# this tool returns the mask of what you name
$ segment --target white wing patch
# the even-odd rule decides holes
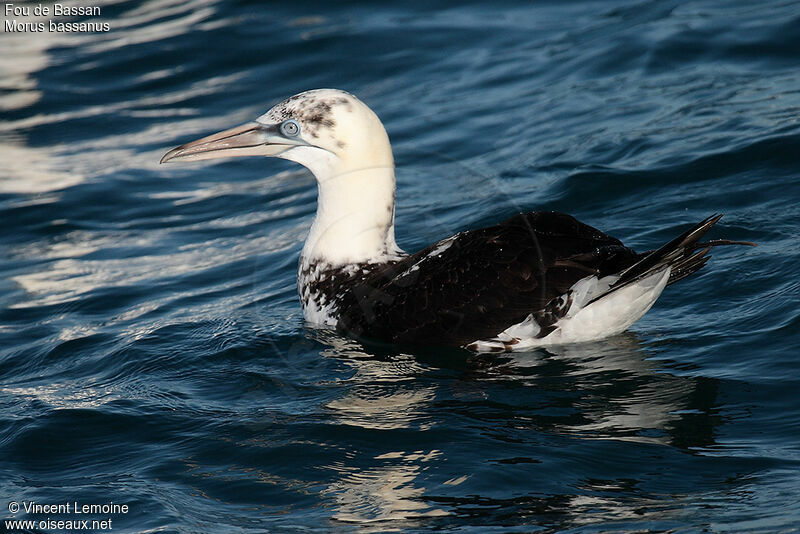
[[[431,257],[435,257],[440,255],[446,250],[452,246],[453,242],[459,237],[460,233],[458,233],[441,241],[436,244],[435,248],[426,255],[426,259]]]
[[[439,256],[452,245],[455,240],[459,237],[460,233],[458,233],[437,243],[435,247],[427,254],[423,258],[416,262],[409,268],[398,276],[398,278],[403,278],[419,270],[421,264],[430,258],[435,258]]]

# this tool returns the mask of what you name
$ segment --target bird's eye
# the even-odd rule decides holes
[[[295,119],[289,119],[280,124],[280,130],[282,134],[288,137],[295,137],[299,135],[300,129],[300,125]]]

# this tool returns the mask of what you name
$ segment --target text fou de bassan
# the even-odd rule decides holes
[[[50,5],[43,4],[33,5],[23,5],[11,3],[4,3],[3,10],[5,17],[4,28],[5,32],[106,32],[111,30],[108,22],[64,22],[51,19],[47,21],[30,21],[24,19],[30,17],[53,17],[100,16],[101,11],[99,6],[68,6],[57,3]]]

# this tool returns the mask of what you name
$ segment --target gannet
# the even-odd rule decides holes
[[[378,116],[358,98],[341,90],[323,89],[306,91],[282,101],[254,121],[188,143],[167,152],[160,162],[188,161],[245,156],[269,156],[300,163],[313,173],[318,185],[318,208],[299,259],[298,286],[305,319],[311,324],[333,327],[360,340],[405,345],[456,346],[479,352],[522,350],[537,346],[598,340],[623,332],[648,311],[665,288],[699,270],[707,261],[711,246],[750,243],[719,240],[700,243],[700,239],[722,216],[710,216],[659,248],[638,253],[612,237],[565,214],[554,212],[523,212],[495,225],[458,233],[409,255],[395,243],[395,167],[389,138]]]

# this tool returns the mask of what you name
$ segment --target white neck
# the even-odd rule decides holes
[[[317,212],[301,255],[301,265],[310,265],[320,262],[333,266],[381,261],[402,253],[395,244],[394,225],[395,179],[393,163],[385,161],[372,166],[355,165],[352,158],[343,159],[332,154],[314,150],[313,154],[302,154],[303,164],[313,172],[318,181],[318,203]],[[299,146],[293,152],[310,150]]]

